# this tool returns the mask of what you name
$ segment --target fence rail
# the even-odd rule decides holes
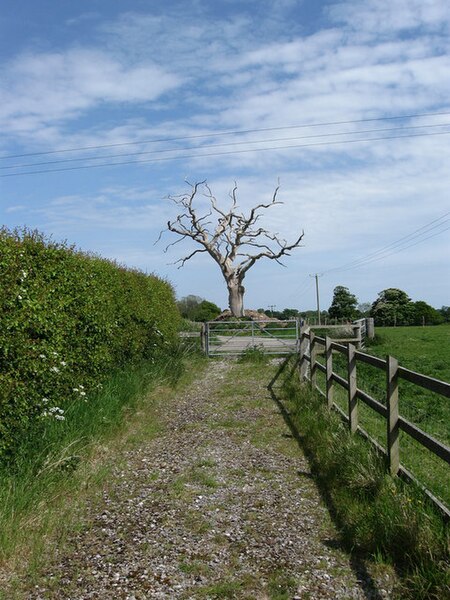
[[[328,337],[324,338],[318,336],[308,328],[304,328],[300,333],[299,347],[300,351],[299,368],[301,379],[308,380],[313,388],[317,389],[326,400],[328,407],[338,411],[353,433],[357,431],[365,436],[386,456],[390,473],[415,481],[422,487],[428,496],[448,519],[450,519],[450,509],[420,483],[400,462],[400,431],[402,431],[438,458],[450,465],[450,448],[399,414],[399,393],[398,388],[399,380],[402,379],[450,399],[450,384],[402,367],[394,357],[388,356],[386,360],[358,351],[353,344],[343,345],[332,340]],[[357,387],[357,362],[362,362],[385,372],[386,378],[385,405]],[[386,420],[386,443],[385,448],[375,440],[359,425],[358,410],[358,401],[361,401]],[[333,352],[341,353],[346,357],[347,379],[333,371]],[[347,412],[334,402],[334,384],[341,386],[347,393]],[[326,389],[325,393],[317,384],[317,372],[325,373]],[[317,360],[319,347],[324,348],[325,365]]]

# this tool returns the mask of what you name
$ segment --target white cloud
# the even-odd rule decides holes
[[[254,2],[252,18],[238,6],[233,16],[219,16],[200,2],[175,12],[170,6],[161,15],[129,12],[99,26],[88,47],[70,46],[45,53],[21,54],[6,66],[0,88],[0,121],[6,134],[12,132],[36,147],[54,149],[193,136],[217,131],[311,124],[450,110],[450,71],[447,2],[435,0],[341,2],[330,7],[318,30],[293,19],[296,3],[289,0],[283,7],[276,3],[277,21]],[[234,179],[238,179],[241,208],[246,209],[272,192],[281,175],[281,196],[285,204],[271,214],[268,224],[290,240],[303,226],[306,247],[288,260],[288,269],[319,271],[386,244],[444,212],[450,185],[448,162],[450,136],[319,146],[297,149],[210,156],[145,166],[136,170],[94,171],[98,178],[68,177],[66,185],[48,175],[39,208],[27,211],[36,224],[71,239],[76,234],[100,251],[145,267],[144,233],[149,246],[173,210],[161,197],[184,189],[184,175],[195,181],[207,177],[219,198],[225,198]],[[305,128],[282,131],[119,147],[88,154],[96,156],[178,148],[177,155],[187,155],[186,146],[199,147],[195,154],[241,151],[243,140],[298,137],[343,132],[354,133],[403,123],[394,121]],[[210,266],[202,257],[182,272],[164,265],[183,254],[180,244],[167,256],[157,249],[151,256],[151,269],[155,264],[189,292],[196,293],[190,286],[203,286],[199,293],[208,297]],[[433,249],[443,247],[437,237],[431,243],[394,257],[387,264],[395,277],[395,261],[411,271],[420,257],[433,264]],[[279,274],[269,265],[259,267],[249,284],[262,293],[265,272],[276,278],[280,295],[292,275]],[[349,282],[362,287],[363,300],[385,286],[374,281],[370,293],[368,277],[349,274]],[[405,125],[449,122],[448,117],[404,120]],[[305,138],[285,144],[322,143],[343,138]],[[237,145],[207,149],[207,145],[233,142]],[[22,197],[13,200],[19,216]],[[261,145],[285,145],[282,141]],[[377,278],[383,270],[374,268]],[[144,159],[158,158],[149,153]]]
[[[91,49],[70,49],[69,51],[19,56],[6,67],[0,90],[0,118],[5,129],[22,132],[32,131],[41,124],[49,124],[74,118],[89,110],[106,105],[122,103],[151,103],[164,94],[180,85],[181,77],[177,76],[149,61],[132,65],[123,64],[99,50]]]
[[[450,22],[450,17],[447,3],[442,0],[397,0],[393,2],[389,0],[366,0],[362,3],[358,0],[348,0],[333,5],[328,9],[330,16],[338,22],[359,30],[370,32],[378,37],[386,32],[394,32],[411,30],[419,28],[428,28],[434,31],[443,32],[448,29]]]

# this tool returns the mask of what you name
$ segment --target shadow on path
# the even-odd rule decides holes
[[[292,418],[290,413],[286,408],[281,400],[276,394],[273,386],[287,368],[291,357],[287,357],[281,364],[275,375],[267,387],[272,399],[276,405],[291,433],[307,459],[311,467],[311,473],[299,471],[298,475],[304,477],[311,477],[315,481],[321,498],[327,507],[333,522],[338,531],[342,530],[342,522],[339,517],[332,499],[327,488],[321,480],[313,466],[313,455],[305,443]],[[350,550],[342,541],[336,540],[325,540],[324,544],[329,547],[346,550],[350,557],[350,564],[352,569],[356,576],[358,584],[368,600],[383,600],[383,597],[378,590],[377,584],[368,571],[364,560],[359,556]],[[298,368],[299,362],[297,359],[290,370],[289,375],[293,375],[294,371]]]

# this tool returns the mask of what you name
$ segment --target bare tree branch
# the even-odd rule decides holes
[[[293,249],[300,246],[304,235],[303,231],[291,245],[284,239],[262,227],[256,227],[256,223],[266,211],[275,205],[283,203],[278,200],[279,183],[276,188],[269,203],[261,203],[254,206],[247,215],[237,212],[237,183],[230,192],[231,206],[228,212],[219,207],[216,199],[206,181],[202,181],[194,184],[190,184],[190,193],[167,197],[183,211],[172,221],[168,221],[167,230],[180,236],[178,240],[168,245],[164,251],[187,238],[191,239],[202,246],[188,255],[176,261],[180,268],[195,255],[201,253],[208,253],[219,266],[227,284],[232,313],[242,317],[243,305],[242,300],[244,292],[242,284],[246,273],[259,259],[266,258],[275,261],[284,267],[280,259],[284,256],[288,256]],[[194,206],[195,199],[200,193],[209,200],[210,210],[202,216],[198,215]],[[208,220],[214,213],[217,217],[217,221]],[[157,241],[161,240],[162,230]],[[256,249],[252,254],[251,248]]]
[[[172,264],[174,264],[181,263],[178,268],[182,268],[187,261],[192,258],[195,254],[206,252],[206,249],[202,248],[204,249],[197,249],[191,253],[191,254],[186,257],[179,259]]]

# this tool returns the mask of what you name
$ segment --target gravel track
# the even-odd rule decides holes
[[[26,594],[28,599],[195,599],[199,598],[294,599],[379,599],[391,597],[390,577],[379,570],[376,578],[341,549],[338,536],[310,473],[308,464],[261,379],[262,369],[251,370],[232,361],[211,361],[205,373],[186,390],[159,406],[158,414],[164,426],[155,438],[129,451],[116,469],[101,502],[91,506],[87,526],[73,536],[68,547],[58,553],[55,561],[42,576],[39,584]]]

